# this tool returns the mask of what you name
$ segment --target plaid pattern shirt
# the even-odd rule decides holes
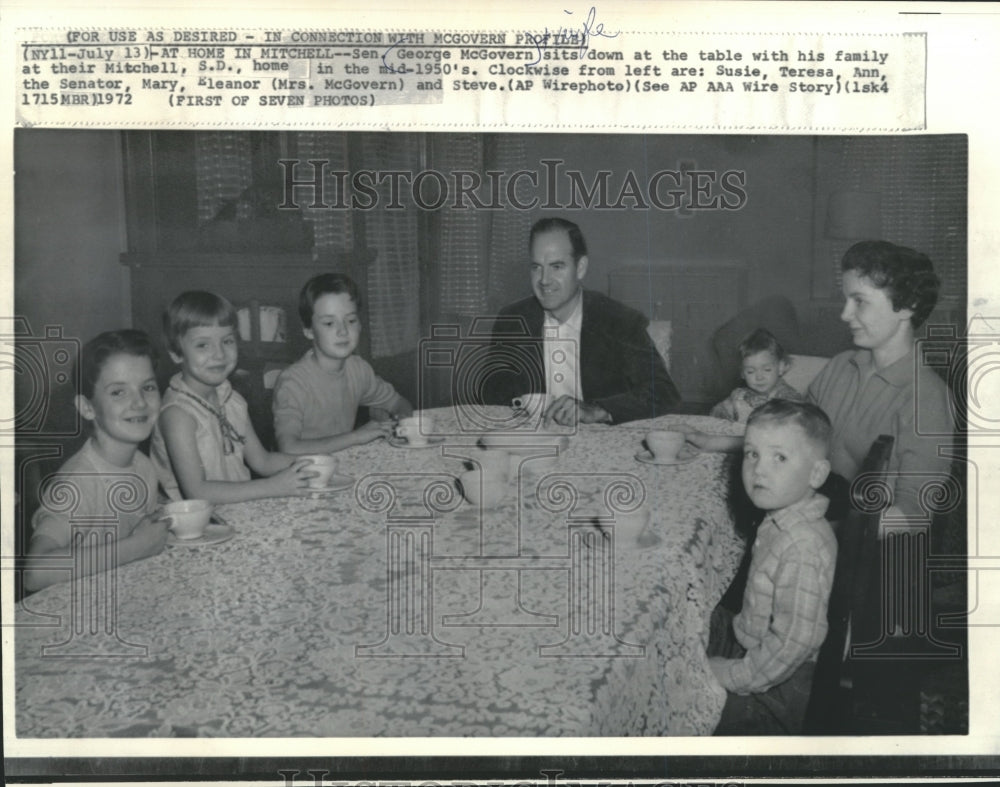
[[[823,517],[828,504],[827,497],[815,495],[786,508],[769,513],[758,529],[741,612],[733,619],[733,632],[747,654],[741,659],[724,660],[712,667],[723,688],[738,694],[763,692],[785,681],[806,661],[814,660],[827,634],[827,607],[832,586],[837,552],[837,542],[831,526]]]

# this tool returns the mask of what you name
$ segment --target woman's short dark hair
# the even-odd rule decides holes
[[[937,302],[940,281],[929,258],[923,253],[885,241],[863,241],[853,245],[844,255],[841,265],[842,272],[853,271],[870,280],[875,286],[886,290],[895,310],[912,309],[911,325],[915,328],[920,327],[933,310]]]
[[[578,225],[562,217],[547,217],[537,221],[531,228],[529,238],[529,254],[537,235],[552,231],[561,230],[568,234],[574,262],[577,262],[588,253],[585,239]]]
[[[104,366],[110,357],[121,354],[148,358],[155,371],[157,360],[157,353],[148,335],[143,331],[132,329],[123,329],[101,333],[90,340],[82,347],[78,364],[78,374],[74,376],[80,386],[78,392],[88,399],[92,399],[97,381]]]
[[[336,273],[327,273],[315,276],[305,283],[300,293],[298,311],[303,328],[311,328],[315,302],[323,295],[347,293],[360,311],[361,305],[359,290],[356,283],[348,275]]]

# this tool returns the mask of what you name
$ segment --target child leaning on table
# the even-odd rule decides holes
[[[710,665],[720,684],[727,690],[727,699],[716,735],[798,734],[801,730],[811,687],[816,658],[827,633],[827,607],[836,564],[837,542],[831,526],[824,517],[829,500],[816,492],[829,474],[828,454],[831,428],[827,415],[813,404],[774,399],[757,408],[747,421],[741,478],[752,503],[767,513],[756,534],[742,608],[736,617],[719,605],[713,612],[708,652]]]
[[[741,376],[745,384],[733,390],[729,397],[715,406],[711,412],[712,416],[738,422],[745,422],[754,409],[769,400],[778,398],[794,401],[805,401],[806,397],[786,383],[782,378],[791,364],[786,352],[771,333],[763,329],[757,329],[747,336],[738,347],[741,359]]]
[[[167,521],[158,516],[157,479],[152,463],[138,448],[150,436],[160,410],[160,396],[154,372],[154,350],[146,333],[129,329],[102,333],[83,346],[79,362],[78,377],[80,388],[74,402],[81,416],[90,423],[90,434],[84,446],[61,467],[42,497],[43,505],[32,517],[33,529],[25,567],[24,586],[30,592],[71,577],[65,569],[45,568],[46,558],[69,554],[73,520],[116,524],[116,546],[106,554],[119,565],[160,553],[166,541]],[[85,538],[74,561],[77,572],[92,573],[97,568],[114,567],[91,553],[108,545],[93,545]],[[63,499],[76,501],[72,512],[61,513]]]
[[[309,461],[264,449],[250,422],[246,400],[227,381],[237,364],[237,312],[227,300],[210,292],[190,291],[178,295],[169,305],[163,317],[164,331],[171,358],[182,367],[171,379],[163,400],[160,417],[153,435],[152,456],[161,485],[171,499],[204,499],[216,503],[239,502],[258,498],[305,494],[310,477]],[[263,478],[251,480],[251,469]]]
[[[335,452],[351,446],[368,443],[391,432],[390,416],[405,417],[412,414],[411,404],[396,392],[392,385],[376,375],[369,363],[355,354],[361,331],[359,314],[360,300],[357,285],[343,274],[322,274],[310,279],[300,291],[299,314],[305,335],[312,343],[312,348],[299,360],[281,373],[274,390],[274,419],[276,439],[281,450],[294,454]],[[353,429],[359,405],[369,406],[372,420],[357,429]]]

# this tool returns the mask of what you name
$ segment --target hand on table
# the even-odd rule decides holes
[[[713,656],[708,659],[709,666],[715,678],[724,688],[728,686],[729,682],[729,672],[732,660],[725,658]]]
[[[740,450],[742,445],[742,436],[710,434],[694,430],[685,432],[685,443],[677,454],[677,459],[688,459],[705,452],[727,452]]]
[[[357,446],[369,443],[380,438],[387,438],[392,436],[395,423],[391,420],[381,421],[375,420],[371,420],[354,431]]]
[[[544,422],[547,426],[553,423],[564,426],[573,426],[578,423],[611,423],[611,416],[604,408],[596,404],[584,402],[564,394],[558,398],[550,405],[545,414]]]
[[[295,460],[292,464],[269,479],[273,484],[275,496],[306,496],[310,491],[309,483],[312,478],[316,477],[320,474],[313,468],[313,463],[311,459],[305,457]]]
[[[162,507],[142,518],[135,526],[130,536],[136,543],[139,549],[139,556],[143,557],[150,556],[160,553],[165,546],[170,523],[168,518],[164,514]]]
[[[704,433],[695,431],[685,433],[685,443],[678,452],[677,459],[688,459],[698,455],[707,449],[708,440],[711,436]]]

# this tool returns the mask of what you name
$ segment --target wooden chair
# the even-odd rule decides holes
[[[854,697],[856,666],[849,657],[850,640],[854,634],[866,634],[878,625],[878,588],[873,586],[873,579],[878,577],[879,551],[878,531],[881,514],[891,503],[891,495],[884,477],[895,441],[891,436],[881,435],[873,442],[851,491],[851,507],[845,518],[835,524],[838,543],[838,553],[833,586],[828,609],[828,633],[819,654],[804,729],[807,734],[856,734],[854,719]]]
[[[290,342],[287,324],[289,304],[285,303],[272,305],[263,303],[257,298],[238,305],[241,343],[238,369],[232,378],[234,385],[247,400],[251,421],[264,446],[271,450],[275,448],[272,415],[273,384],[277,374],[301,355],[301,342]],[[262,317],[265,310],[270,310],[273,316],[277,310],[281,310],[284,320],[262,328]]]
[[[32,520],[35,513],[41,506],[43,486],[47,478],[56,473],[66,460],[81,448],[89,436],[89,429],[85,429],[76,435],[68,435],[37,442],[21,441],[14,449],[14,473],[15,503],[13,512],[15,588],[15,601],[19,601],[26,593],[23,587],[23,561],[33,533]],[[148,452],[148,445],[142,448]]]

